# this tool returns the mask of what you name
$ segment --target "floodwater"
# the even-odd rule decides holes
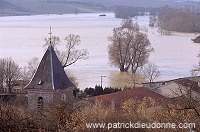
[[[49,28],[51,25],[52,29],[53,35],[61,37],[61,42],[57,49],[61,50],[65,48],[65,43],[64,38],[69,34],[76,34],[81,36],[81,43],[79,47],[81,49],[86,48],[89,52],[89,58],[86,60],[82,60],[73,65],[66,68],[67,74],[75,76],[79,85],[77,86],[82,89],[88,87],[93,87],[101,84],[101,77],[103,87],[108,86],[120,87],[127,86],[133,86],[134,79],[125,73],[120,73],[118,69],[110,65],[108,59],[108,52],[107,48],[109,44],[107,37],[112,35],[112,28],[120,26],[121,20],[114,17],[114,13],[106,13],[107,17],[99,17],[99,13],[90,13],[86,14],[80,14],[76,15],[72,14],[60,15],[46,15],[24,16],[18,16],[0,17],[0,58],[11,57],[21,66],[26,65],[29,60],[34,57],[41,59],[45,51],[43,47],[44,39],[48,37]],[[161,73],[159,80],[171,79],[181,77],[190,76],[190,71],[193,65],[197,64],[198,58],[196,57],[200,50],[200,45],[191,42],[191,38],[195,38],[196,34],[185,34],[175,33],[172,35],[160,35],[155,28],[149,28],[148,25],[148,16],[140,16],[137,20],[142,30],[144,27],[148,28],[148,34],[152,46],[155,50],[150,57],[150,61],[154,62],[158,66]]]

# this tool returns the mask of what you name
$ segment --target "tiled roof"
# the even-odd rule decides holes
[[[43,89],[52,90],[63,89],[74,86],[68,78],[54,50],[52,46],[49,46],[42,59],[35,74],[32,79],[29,83],[25,88],[30,89]]]
[[[120,107],[121,103],[122,103],[127,100],[131,98],[134,99],[138,100],[142,100],[145,97],[151,97],[158,101],[163,101],[161,100],[166,99],[165,97],[147,88],[143,87],[137,87],[139,88],[135,88],[127,90],[116,92],[117,93],[106,94],[98,96],[90,97],[89,100],[93,102],[96,100],[102,100],[105,105],[109,105],[111,102],[111,100],[114,100],[116,104],[116,107]]]

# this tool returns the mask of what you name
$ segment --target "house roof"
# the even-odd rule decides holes
[[[165,81],[149,82],[142,83],[145,87],[149,87],[150,88],[151,83],[152,85],[155,84],[161,84],[161,85],[157,85],[159,86],[155,88],[162,87],[162,85],[164,85],[171,83],[175,83],[185,86],[187,86],[188,88],[189,84],[193,91],[194,89],[195,91],[200,93],[200,76],[193,76],[195,77],[190,77],[178,78],[170,80]]]
[[[184,78],[174,81],[177,83],[182,85],[186,87],[190,87],[191,89],[192,90],[193,90],[198,93],[200,94],[200,90],[199,81],[198,82],[199,76],[198,78],[196,77],[194,78]]]
[[[113,99],[115,101],[116,107],[118,107],[119,108],[122,103],[127,100],[133,98],[131,99],[141,100],[145,97],[151,97],[158,101],[163,101],[161,100],[166,99],[165,97],[147,88],[143,87],[137,87],[139,88],[135,88],[126,90],[113,93],[109,94],[99,95],[101,96],[95,96],[88,99],[93,102],[96,100],[102,100],[105,105],[109,105]]]
[[[193,92],[193,93],[200,94],[200,76],[195,76],[197,77],[192,77],[180,78],[168,81],[159,87],[154,89],[154,91],[159,93],[167,97],[172,98],[180,96],[184,94],[188,94],[187,93],[189,87]]]
[[[54,50],[52,46],[49,46],[42,59],[39,65],[37,70],[36,70],[35,74],[32,79],[29,83],[25,88],[30,89],[43,89],[50,90],[65,89],[69,87],[73,87],[74,86],[73,84],[68,78]]]
[[[179,78],[168,80],[159,81],[153,82],[145,82],[141,84],[149,84],[152,83],[150,84],[155,83],[166,83],[175,81],[183,79],[187,79],[195,82],[200,82],[200,76],[196,76],[192,77],[187,77]]]

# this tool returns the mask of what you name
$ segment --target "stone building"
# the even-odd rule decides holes
[[[60,62],[52,46],[49,46],[44,55],[32,79],[29,83],[25,88],[27,92],[28,102],[28,109],[31,111],[35,109],[49,108],[50,104],[56,101],[65,100],[71,98],[73,98],[73,92],[74,84],[70,81],[65,72],[63,67]]]

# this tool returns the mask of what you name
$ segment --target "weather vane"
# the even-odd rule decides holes
[[[50,46],[52,46],[52,37],[51,26],[50,27],[50,32],[48,33],[50,36]]]

